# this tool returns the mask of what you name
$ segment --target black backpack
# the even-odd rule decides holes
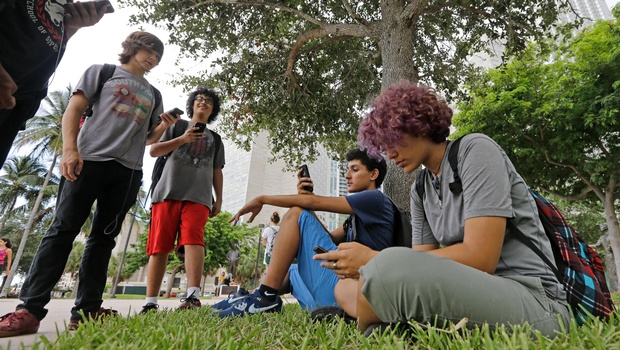
[[[583,241],[566,221],[564,217],[552,202],[530,189],[530,194],[535,200],[543,227],[546,235],[549,239],[554,257],[554,263],[514,224],[513,220],[507,220],[507,226],[518,239],[536,253],[554,273],[557,279],[562,283],[567,294],[567,300],[578,323],[582,325],[590,313],[606,321],[615,308],[609,291],[601,258],[597,252]],[[459,194],[462,190],[461,180],[458,174],[458,162],[457,158],[461,137],[453,142],[448,155],[448,159],[455,181],[449,184],[450,191],[454,194]],[[416,191],[422,200],[425,191],[424,180],[428,169],[423,169],[418,175],[415,185]]]
[[[172,151],[157,158],[155,162],[151,178],[151,185],[149,189],[149,194],[153,192],[158,182],[161,177],[163,170],[167,160],[172,153]],[[173,126],[173,135],[171,139],[177,138],[183,134],[187,128],[189,122],[183,119],[179,119]],[[209,129],[212,134],[214,138],[215,148],[215,156],[217,156],[220,147],[222,143],[221,136],[214,131]]]
[[[82,116],[80,122],[80,126],[84,123],[85,119],[93,116],[93,106],[96,101],[98,101],[103,87],[106,82],[112,77],[115,71],[116,65],[112,64],[104,64],[99,74],[98,79],[98,83],[96,91],[92,98],[92,99],[86,110]],[[162,95],[158,89],[151,85],[154,92],[155,99],[155,103],[153,111],[157,109],[162,102]],[[151,129],[152,125],[151,119],[149,115],[149,130]]]

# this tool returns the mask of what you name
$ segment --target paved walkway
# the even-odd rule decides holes
[[[41,335],[45,335],[45,337],[51,341],[57,340],[57,329],[61,332],[65,330],[70,318],[70,310],[74,304],[74,299],[53,299],[46,307],[49,311],[45,319],[41,321],[40,327],[38,333],[34,334],[5,338],[0,338],[0,349],[20,349],[24,346],[31,347]],[[106,308],[111,308],[118,311],[121,316],[126,316],[140,311],[145,303],[143,299],[128,300],[114,299],[105,299],[102,306]],[[0,299],[0,316],[4,315],[15,310],[16,305],[21,302],[17,299]],[[179,298],[161,299],[157,300],[161,308],[176,308],[180,303]],[[201,298],[202,305],[211,305],[225,298],[226,297],[213,297],[211,299]],[[289,303],[296,303],[295,298],[287,294],[285,297]]]

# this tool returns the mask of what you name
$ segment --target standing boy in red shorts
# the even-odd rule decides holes
[[[180,309],[190,309],[200,307],[200,283],[203,271],[205,251],[204,244],[204,229],[208,218],[216,215],[221,211],[223,178],[222,169],[225,163],[224,150],[220,137],[208,129],[200,131],[196,123],[211,124],[216,118],[220,110],[220,99],[214,91],[204,88],[190,93],[186,107],[191,122],[180,120],[162,136],[160,142],[151,146],[150,154],[154,157],[160,157],[170,153],[159,180],[153,191],[151,222],[148,235],[147,252],[150,256],[147,275],[147,291],[146,302],[142,312],[158,309],[157,300],[161,283],[164,276],[169,254],[175,249],[175,239],[178,246],[183,246],[185,251],[185,268],[188,280],[187,297],[181,300]]]

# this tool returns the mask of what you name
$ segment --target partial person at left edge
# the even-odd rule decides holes
[[[48,81],[55,71],[62,57],[69,39],[81,28],[91,26],[99,22],[108,8],[104,7],[97,11],[93,2],[76,2],[64,0],[1,0],[0,5],[0,75],[0,167],[4,164],[18,131],[24,129],[26,121],[34,116],[38,109],[41,101],[47,94]]]

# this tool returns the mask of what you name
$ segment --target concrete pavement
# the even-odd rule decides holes
[[[52,299],[46,307],[49,311],[46,317],[41,322],[38,333],[29,335],[4,338],[0,338],[0,349],[20,349],[24,347],[30,347],[36,342],[39,337],[43,335],[52,342],[57,339],[57,330],[62,333],[66,328],[66,324],[69,324],[70,311],[74,304],[75,299]],[[102,305],[105,308],[111,308],[118,311],[121,316],[127,316],[139,312],[144,304],[144,299],[127,300],[115,299],[105,299]],[[0,299],[0,316],[13,311],[20,302],[18,299]],[[171,298],[169,299],[161,298],[157,301],[161,308],[166,308],[175,309],[180,303],[179,298]],[[222,297],[201,298],[202,305],[211,305],[227,297],[228,296],[220,296]],[[282,299],[286,299],[288,303],[296,303],[295,298],[288,294]]]

